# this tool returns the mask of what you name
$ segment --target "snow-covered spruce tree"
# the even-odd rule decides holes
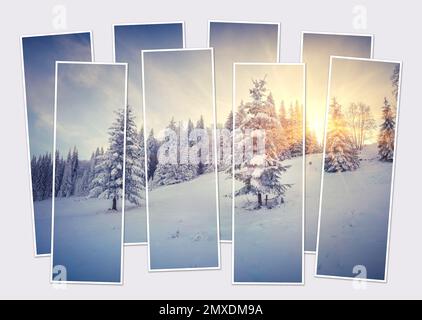
[[[233,111],[231,110],[224,125],[224,128],[229,130],[230,131],[234,130],[233,129]]]
[[[38,200],[37,195],[38,186],[37,185],[37,177],[38,173],[37,158],[34,154],[31,159],[31,175],[32,193],[33,201],[37,201]]]
[[[58,150],[57,150],[55,154],[55,185],[54,196],[57,197],[62,183],[64,170],[65,166],[65,163]]]
[[[346,121],[341,109],[341,105],[333,97],[333,101],[330,107],[329,113],[330,117],[326,143],[326,151],[324,168],[326,172],[338,172],[351,171],[357,169],[359,166],[359,159],[357,150],[351,138]]]
[[[310,129],[306,129],[305,144],[305,153],[308,154],[318,153],[321,152],[321,148],[317,140],[317,138],[315,132]]]
[[[131,107],[127,105],[126,132],[126,156],[125,179],[125,198],[132,203],[137,205],[141,205],[143,192],[145,188],[145,166],[144,161],[145,157],[144,150],[144,143],[143,128],[139,133],[135,121],[135,117]]]
[[[200,149],[198,149],[198,153],[197,155],[199,162],[198,160],[197,170],[197,174],[200,175],[204,173],[206,169],[205,166],[203,159],[203,157],[201,153],[204,152]],[[199,120],[197,122],[195,129],[204,130],[205,128],[203,116],[201,115]],[[201,143],[201,139],[202,139],[201,135],[197,135],[196,138],[196,143],[199,144]]]
[[[75,193],[76,182],[78,175],[79,161],[78,150],[74,147],[71,160],[72,165],[71,184],[71,191],[70,196],[73,196]]]
[[[289,157],[288,154],[289,154],[288,150],[289,148],[284,129],[281,123],[281,116],[277,114],[275,104],[275,102],[271,93],[269,93],[266,100],[267,107],[268,111],[268,115],[272,118],[276,118],[279,122],[279,125],[275,126],[272,130],[270,130],[266,133],[267,137],[273,141],[275,148],[280,160],[283,160]]]
[[[123,179],[124,140],[125,113],[123,108],[116,112],[115,111],[117,117],[109,129],[109,147],[101,157],[99,162],[96,167],[96,175],[92,182],[89,197],[95,197],[113,200],[111,210],[117,210],[117,200],[122,197]]]
[[[292,157],[301,156],[303,152],[302,153],[303,148],[302,131],[302,109],[299,105],[298,101],[296,101],[294,106],[290,103],[289,112],[289,119],[284,120],[285,124],[285,133],[287,141],[289,148],[289,155]]]
[[[53,179],[52,170],[52,159],[50,153],[46,153],[37,157],[33,156],[31,160],[31,175],[32,183],[33,201],[40,201],[51,197],[52,193],[52,177]]]
[[[102,193],[104,186],[105,182],[103,180],[108,178],[108,174],[107,169],[105,165],[105,156],[103,148],[100,149],[97,147],[94,158],[91,162],[91,169],[89,189],[88,197],[98,197]]]
[[[157,155],[158,147],[159,149],[159,144],[158,140],[154,137],[154,132],[152,128],[147,139],[147,176],[148,180],[152,180],[158,163]]]
[[[384,104],[382,108],[382,112],[383,122],[380,127],[380,131],[378,139],[378,150],[379,160],[389,162],[393,161],[394,155],[395,126],[395,122],[394,113],[390,104],[386,98],[384,98]]]
[[[69,150],[67,157],[67,159],[64,165],[63,174],[62,180],[59,192],[58,193],[58,197],[68,197],[71,195],[72,183],[72,157],[71,150]]]
[[[156,167],[154,171],[152,184],[155,186],[159,186],[173,184],[180,182],[178,178],[178,171],[177,173],[178,161],[177,161],[179,157],[178,152],[179,148],[178,137],[178,130],[175,122],[173,117],[170,121],[164,132],[164,137],[162,141],[157,146],[157,150],[156,155],[157,163]]]
[[[287,170],[288,166],[284,166],[279,159],[276,145],[274,139],[274,130],[280,127],[280,122],[274,111],[274,103],[266,95],[266,83],[265,78],[261,80],[253,80],[253,86],[250,90],[250,95],[251,101],[244,105],[244,111],[245,117],[236,126],[242,133],[240,144],[242,147],[242,154],[236,154],[236,161],[240,162],[235,171],[234,178],[243,183],[243,187],[236,191],[235,196],[250,194],[256,195],[257,199],[256,209],[261,208],[265,202],[266,207],[271,207],[268,202],[268,195],[273,196],[277,204],[284,202],[284,195],[289,185],[281,182],[283,173]],[[265,143],[263,150],[259,150],[259,142],[257,138],[264,138]],[[265,138],[263,137],[251,136],[250,132],[257,132],[265,134]]]
[[[392,92],[395,102],[397,102],[398,97],[400,72],[400,66],[401,65],[397,64],[394,69],[391,77],[392,85],[393,89]],[[392,109],[396,108],[395,103],[392,104],[394,104],[394,108]]]

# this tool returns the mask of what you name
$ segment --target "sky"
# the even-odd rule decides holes
[[[242,99],[245,103],[251,100],[249,93],[249,90],[252,86],[252,79],[256,80],[265,78],[267,82],[267,91],[272,93],[276,106],[277,113],[282,100],[284,101],[287,112],[291,102],[293,106],[297,100],[300,105],[304,103],[304,66],[300,65],[236,65],[235,75],[236,79],[235,90],[235,98],[236,106],[239,106]]]
[[[122,25],[114,26],[115,48],[115,62],[128,62],[128,103],[134,112],[138,128],[140,130],[143,122],[142,107],[142,77],[141,52],[143,50],[150,49],[183,48],[183,40],[184,34],[182,21],[179,23],[155,24],[135,25]]]
[[[344,113],[352,102],[362,102],[370,106],[378,128],[382,121],[382,108],[385,96],[393,106],[397,101],[392,92],[393,89],[391,79],[390,79],[397,64],[388,62],[367,61],[333,58],[331,79],[330,92],[330,100],[335,97],[341,106]],[[375,143],[377,135],[375,134],[367,143]]]
[[[213,123],[213,100],[212,57],[211,49],[200,49],[196,50],[149,52],[144,52],[145,101],[146,123],[145,127],[147,135],[152,128],[156,135],[162,130],[166,128],[173,116],[176,122],[187,121],[190,117],[195,124],[202,114],[206,126],[211,126]]]
[[[126,66],[113,64],[72,64],[67,63],[58,65],[57,83],[56,148],[65,157],[70,148],[77,147],[80,160],[88,160],[97,147],[107,148],[109,136],[108,130],[116,118],[115,111],[125,107],[126,89]]]
[[[55,77],[55,60],[92,61],[90,32],[79,33],[59,35],[37,36],[23,37],[22,42],[26,97],[27,114],[28,118],[28,131],[30,151],[31,156],[43,154],[47,152],[52,152],[53,148],[54,97]]]
[[[306,77],[307,85],[307,99],[306,114],[307,128],[314,131],[320,143],[323,140],[325,115],[327,98],[328,82],[330,58],[331,55],[355,57],[367,58],[371,58],[372,42],[371,36],[336,35],[332,34],[322,34],[306,33],[303,35],[302,62],[306,63],[307,73]]]
[[[277,62],[278,45],[279,35],[278,30],[279,24],[238,23],[216,22],[210,22],[210,47],[214,48],[215,55],[216,93],[216,111],[218,124],[224,124],[232,108],[233,66],[233,62]]]

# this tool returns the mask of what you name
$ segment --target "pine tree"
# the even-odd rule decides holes
[[[204,173],[205,171],[205,165],[203,161],[202,150],[200,149],[198,149],[197,158],[199,161],[198,160],[197,170],[197,174],[200,175]],[[198,120],[196,125],[196,129],[202,130],[205,129],[204,120],[202,115],[201,115],[199,120]],[[201,142],[202,137],[199,135],[195,138],[197,139],[196,144],[202,143]]]
[[[393,161],[394,155],[395,126],[394,113],[390,104],[386,98],[384,98],[384,104],[382,108],[382,115],[384,120],[380,127],[380,131],[378,141],[378,153],[380,161],[384,161],[389,162]]]
[[[108,169],[104,165],[104,159],[105,157],[103,148],[97,148],[94,157],[91,161],[90,180],[88,197],[98,197],[102,193],[105,182],[102,180],[107,178],[106,170]]]
[[[72,169],[71,178],[71,185],[70,196],[72,196],[75,194],[75,190],[77,177],[79,165],[79,161],[78,152],[75,145],[73,151],[71,161],[71,171]]]
[[[228,131],[233,131],[233,111],[231,110],[224,125],[224,128],[230,130]]]
[[[117,200],[122,197],[123,181],[124,139],[125,135],[124,131],[125,125],[125,113],[124,109],[121,109],[116,112],[116,118],[115,120],[109,129],[109,146],[106,152],[101,157],[99,162],[96,167],[97,174],[92,182],[89,196],[108,199],[112,199],[112,210],[117,210]]]
[[[82,196],[87,196],[89,192],[90,179],[89,181],[89,179],[91,174],[90,170],[91,170],[90,164],[94,156],[92,153],[90,161],[86,163],[85,164],[83,171],[81,172],[80,185],[78,189],[77,195]]]
[[[152,128],[147,139],[147,174],[148,180],[153,179],[156,168],[157,168],[158,162],[157,154],[159,145],[157,140],[154,136],[154,132]]]
[[[32,193],[33,201],[38,201],[37,194],[38,188],[37,181],[38,169],[37,162],[37,158],[34,154],[31,159],[31,175]]]
[[[65,164],[63,159],[60,155],[59,151],[57,149],[55,157],[55,185],[54,196],[57,197],[63,180],[63,176],[65,167]]]
[[[68,197],[71,195],[72,185],[72,154],[70,149],[67,156],[67,159],[64,165],[64,167],[62,181],[59,192],[58,193],[58,197]]]
[[[308,154],[318,153],[321,152],[321,148],[318,142],[315,132],[310,129],[306,129],[305,153]]]
[[[341,105],[334,98],[329,110],[330,115],[328,133],[327,131],[326,150],[325,165],[324,167],[326,172],[339,172],[355,170],[359,167],[359,159],[357,150],[351,138],[351,136],[347,126],[346,121],[341,109]]]
[[[289,185],[281,183],[282,174],[287,170],[288,166],[284,166],[279,159],[276,145],[275,144],[273,131],[280,126],[280,122],[274,111],[274,102],[271,95],[266,96],[266,83],[265,78],[261,80],[253,80],[253,86],[250,90],[250,95],[251,101],[245,104],[243,111],[245,115],[240,123],[236,125],[242,133],[240,144],[243,148],[242,154],[236,155],[241,157],[241,161],[234,174],[235,179],[242,182],[243,186],[235,193],[236,196],[244,194],[253,194],[257,196],[257,204],[256,208],[261,208],[264,202],[268,207],[268,195],[273,195],[278,203],[284,202],[284,195]],[[264,131],[265,135],[265,144],[263,152],[259,152],[258,142],[257,137],[252,137],[247,133],[251,130],[257,130]],[[251,157],[247,156],[251,150]]]
[[[393,88],[392,93],[395,101],[396,100],[397,102],[399,89],[400,73],[400,66],[401,65],[397,64],[394,69],[391,77],[392,85]]]
[[[129,201],[139,206],[142,200],[143,191],[145,187],[144,144],[143,130],[139,133],[136,126],[135,117],[130,106],[127,106],[126,131],[126,156],[125,179],[125,198]]]
[[[282,100],[282,101],[279,108],[279,118],[280,124],[284,129],[287,125],[287,121],[288,123],[287,117],[286,110],[284,102],[284,100]]]

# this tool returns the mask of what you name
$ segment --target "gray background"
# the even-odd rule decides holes
[[[417,1],[278,1],[229,1],[225,0],[201,1],[92,1],[74,0],[68,3],[48,0],[2,2],[0,11],[1,35],[1,116],[0,137],[1,141],[0,226],[0,298],[100,298],[181,299],[186,298],[229,299],[349,298],[422,298],[421,285],[422,258],[419,252],[422,241],[422,210],[420,191],[422,147],[420,147],[422,110],[421,99],[417,96],[420,92],[422,56],[420,34],[422,27],[420,15],[422,7]],[[374,57],[380,59],[403,60],[401,105],[392,225],[391,232],[388,283],[369,283],[364,288],[354,286],[352,281],[313,278],[315,256],[306,254],[305,286],[296,287],[280,286],[231,286],[231,245],[222,244],[222,270],[162,273],[147,273],[147,247],[125,247],[124,286],[86,285],[68,285],[64,287],[55,287],[49,284],[50,258],[34,258],[30,202],[20,46],[20,35],[69,31],[93,30],[94,39],[94,55],[97,62],[112,62],[112,23],[185,20],[186,24],[186,47],[206,47],[208,19],[281,22],[281,62],[299,62],[301,31],[317,31],[371,33],[375,35]],[[54,7],[58,4],[64,4],[67,12],[67,29],[56,30],[53,25]],[[367,29],[354,29],[354,7],[363,4],[367,9]]]

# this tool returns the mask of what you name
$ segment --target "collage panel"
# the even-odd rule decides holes
[[[68,33],[24,36],[21,37],[24,88],[28,157],[30,172],[30,188],[34,243],[35,256],[45,256],[51,253],[51,226],[52,198],[58,191],[52,189],[53,170],[54,102],[55,78],[55,64],[57,60],[80,61],[92,61],[93,57],[92,40],[91,32]]]
[[[125,193],[125,152],[126,132],[134,134],[129,122],[126,126],[127,104],[127,64],[64,62],[57,62],[56,69],[55,126],[54,144],[55,148],[53,187],[59,190],[53,201],[51,279],[52,283],[101,283],[122,284],[124,200],[131,196],[132,189]]]
[[[394,179],[394,168],[399,107],[401,66],[400,62],[342,57],[331,57],[329,91],[327,101],[327,118],[322,178],[316,266],[316,275],[324,277],[347,278],[358,278],[362,280],[386,281],[390,224],[392,204],[392,194]]]
[[[215,269],[220,267],[219,225],[217,193],[217,174],[216,167],[214,78],[213,49],[180,49],[178,50],[146,50],[142,52],[143,74],[144,121],[146,132],[154,132],[153,146],[146,149],[147,199],[149,271]]]
[[[305,101],[305,64],[234,64],[234,137],[233,189],[233,284],[303,284],[304,225],[304,123]]]

